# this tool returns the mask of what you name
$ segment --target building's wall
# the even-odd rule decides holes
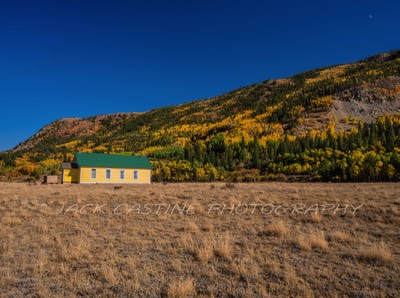
[[[58,176],[56,175],[48,175],[44,176],[44,181],[49,184],[57,184],[58,182]]]
[[[81,171],[80,176],[80,183],[113,183],[117,184],[126,183],[151,183],[151,169],[139,169],[125,168],[125,179],[120,179],[120,168],[91,167],[81,167],[80,170]],[[96,179],[91,179],[91,170],[96,168]],[[111,179],[106,179],[106,169],[111,169]],[[138,170],[138,179],[134,181],[134,170]]]
[[[62,183],[78,183],[79,181],[79,169],[63,169],[62,178]]]

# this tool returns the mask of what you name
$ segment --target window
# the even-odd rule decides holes
[[[91,179],[96,179],[96,169],[91,169]]]
[[[133,172],[134,178],[134,180],[138,180],[138,174],[139,174],[138,170],[134,170]]]
[[[120,170],[120,178],[121,180],[125,179],[125,170]]]
[[[106,169],[106,179],[111,179],[111,169]]]

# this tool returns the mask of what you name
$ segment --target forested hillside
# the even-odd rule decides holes
[[[212,180],[247,181],[288,179],[291,175],[324,181],[391,181],[400,179],[400,51],[386,52],[355,63],[323,68],[301,73],[285,79],[269,80],[230,92],[220,96],[179,105],[155,109],[145,113],[132,113],[96,116],[84,119],[70,118],[58,120],[43,128],[36,134],[10,151],[1,153],[0,172],[4,177],[58,173],[61,161],[71,160],[74,151],[133,154],[149,156],[154,167],[153,177],[155,181],[208,181]]]

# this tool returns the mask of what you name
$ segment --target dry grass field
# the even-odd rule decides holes
[[[400,184],[305,184],[287,183],[243,184],[157,184],[115,187],[111,185],[31,185],[16,183],[0,183],[0,297],[69,297],[82,296],[113,297],[337,297],[347,296],[368,297],[400,297]]]

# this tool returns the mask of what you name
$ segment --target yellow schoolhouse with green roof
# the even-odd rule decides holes
[[[75,153],[73,163],[62,163],[62,183],[86,183],[90,184],[101,183],[126,184],[130,184],[151,183],[151,173],[152,167],[147,157],[143,156],[138,156],[114,154],[86,153],[80,153]]]

